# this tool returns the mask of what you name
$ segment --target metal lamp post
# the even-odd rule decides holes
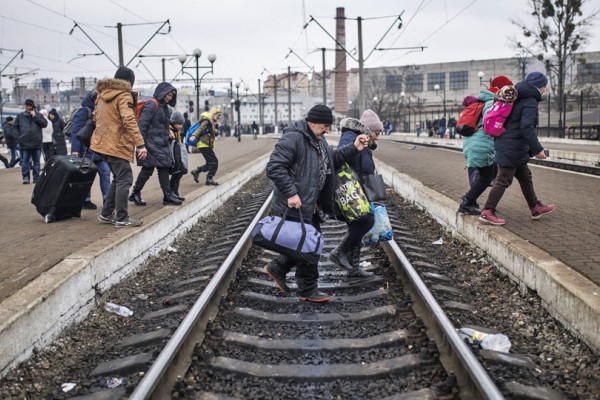
[[[485,75],[483,71],[479,71],[477,74],[477,75],[479,79],[480,86],[485,86],[482,82],[483,78]]]
[[[443,102],[443,116],[445,119],[446,115],[446,92],[445,87],[444,85],[443,92],[443,98],[442,96]],[[438,92],[441,88],[439,84],[435,84],[434,87],[434,89],[439,96]]]
[[[550,137],[551,113],[551,96],[550,91],[547,91],[548,100],[547,119],[547,137]],[[551,61],[552,57],[551,53],[547,52],[543,54],[543,58],[545,62],[546,72],[547,77],[548,75],[548,79],[550,79],[551,67]]]
[[[407,113],[408,115],[408,132],[411,132],[412,128],[411,127],[410,105],[410,96],[409,94],[408,99]],[[403,90],[400,94],[401,98],[403,103],[406,96],[406,94]]]
[[[240,107],[239,92],[239,88],[241,84],[240,82],[236,82],[235,84],[236,90],[235,109],[237,113],[237,118],[236,129],[238,142],[241,142],[241,122]]]
[[[201,81],[205,75],[209,73],[213,73],[213,65],[217,58],[216,54],[209,54],[207,58],[211,65],[207,66],[199,66],[199,59],[203,52],[197,48],[193,50],[192,56],[195,58],[195,67],[189,67],[184,65],[186,62],[188,57],[187,54],[182,54],[178,56],[178,60],[179,60],[181,64],[182,72],[185,73],[185,68],[195,68],[196,72],[196,78],[189,74],[193,79],[195,84],[196,98],[196,117],[199,121],[200,109],[199,101]],[[200,76],[199,75],[199,69],[211,69]]]

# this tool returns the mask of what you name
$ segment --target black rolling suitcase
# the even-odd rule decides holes
[[[97,174],[97,167],[90,159],[71,156],[59,155],[50,158],[45,165],[40,177],[33,190],[31,203],[36,206],[36,210],[44,217],[44,222],[48,223],[58,220],[76,217],[80,218],[83,204]]]

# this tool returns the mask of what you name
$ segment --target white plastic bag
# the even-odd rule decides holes
[[[390,241],[393,237],[393,232],[386,208],[384,204],[378,204],[371,202],[371,210],[375,218],[374,224],[370,231],[363,237],[363,244],[368,245],[377,243],[381,241]]]

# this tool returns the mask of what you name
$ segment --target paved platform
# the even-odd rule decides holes
[[[562,321],[594,348],[600,350],[600,216],[597,211],[600,177],[531,165],[536,193],[542,202],[558,204],[555,212],[538,220],[533,220],[516,181],[506,192],[498,207],[498,213],[508,222],[502,227],[481,224],[476,216],[467,216],[456,213],[461,197],[469,189],[463,152],[431,147],[425,147],[399,142],[407,139],[406,134],[383,137],[375,154],[384,180],[406,199],[423,207],[450,230],[483,250],[518,283],[537,292],[552,315]],[[600,148],[597,143],[564,140],[558,143],[551,141],[542,141],[551,152],[558,152],[561,147],[577,148],[582,153],[597,153]],[[479,200],[482,204],[487,197],[489,188]],[[460,141],[454,140],[454,146],[460,146]]]
[[[0,184],[3,188],[0,212],[2,261],[0,271],[0,372],[27,356],[35,346],[42,346],[53,338],[61,328],[84,317],[94,305],[94,296],[140,265],[190,226],[203,208],[215,207],[244,180],[262,168],[277,139],[267,135],[253,141],[250,136],[239,143],[233,138],[224,138],[218,142],[216,150],[220,163],[216,179],[223,184],[217,188],[195,183],[189,174],[183,177],[180,194],[187,198],[184,207],[164,207],[157,177],[151,178],[142,194],[148,205],[140,208],[130,203],[130,215],[145,220],[142,228],[118,228],[97,222],[98,211],[84,210],[82,218],[46,224],[30,202],[33,185],[22,185],[19,169],[0,170]],[[416,136],[395,134],[381,138],[381,144],[375,154],[386,181],[408,199],[429,209],[438,220],[460,235],[482,247],[522,283],[548,297],[549,308],[564,321],[580,320],[575,330],[585,339],[600,349],[600,256],[600,216],[597,211],[597,200],[600,187],[600,178],[533,166],[535,188],[541,201],[557,203],[557,212],[534,222],[516,184],[508,190],[499,207],[499,213],[508,220],[505,227],[482,227],[475,218],[456,215],[458,204],[468,185],[464,159],[461,152],[413,146],[399,142]],[[597,143],[563,140],[558,143],[548,143],[546,147],[579,153],[600,153],[600,147]],[[189,161],[192,168],[204,162],[201,154],[192,154]],[[101,204],[99,189],[95,182],[92,201]],[[257,159],[264,163],[256,170],[250,170],[249,163]],[[132,266],[128,271],[115,266],[115,260]],[[338,137],[331,134],[330,143],[337,144]],[[561,300],[570,308],[562,308],[558,304]],[[454,140],[452,146],[460,146],[460,141]]]

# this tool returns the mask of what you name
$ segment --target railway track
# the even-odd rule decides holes
[[[556,160],[551,158],[543,160],[531,158],[529,163],[556,169],[577,172],[590,175],[600,175],[600,166]],[[447,146],[431,143],[416,143],[408,141],[400,141],[399,142],[415,146],[439,148],[461,152],[462,152],[462,148],[458,148],[454,146]]]
[[[239,398],[333,398],[340,395],[344,398],[435,398],[453,397],[499,399],[503,396],[468,348],[457,335],[453,326],[396,243],[385,245],[387,256],[378,245],[366,248],[362,260],[371,264],[368,269],[376,273],[375,278],[360,284],[347,284],[343,272],[323,259],[321,289],[335,294],[331,301],[324,304],[300,303],[295,297],[278,296],[272,283],[260,269],[274,254],[255,247],[246,255],[250,245],[250,229],[268,210],[268,199],[211,280],[129,399],[169,398],[173,387],[178,397],[203,398]],[[344,223],[333,221],[323,225],[329,252],[347,229]],[[396,225],[397,233],[405,233]],[[398,273],[405,278],[398,280]]]
[[[252,190],[242,189],[243,197],[234,202],[235,220],[217,218],[177,244],[184,251],[187,241],[206,241],[208,245],[179,257],[163,254],[161,262],[168,264],[173,260],[172,273],[161,277],[158,287],[148,287],[134,318],[110,317],[114,324],[106,331],[90,334],[110,338],[106,347],[88,351],[96,362],[89,370],[82,360],[69,360],[80,374],[89,376],[89,382],[78,382],[80,399],[148,399],[188,398],[203,399],[431,399],[486,398],[562,399],[562,393],[547,387],[551,377],[542,372],[535,360],[525,355],[498,353],[463,343],[454,329],[466,324],[477,312],[464,288],[464,277],[455,275],[454,269],[432,261],[440,258],[404,220],[403,208],[392,194],[388,209],[395,233],[394,242],[365,248],[361,260],[377,277],[360,284],[348,285],[344,273],[322,257],[320,288],[334,295],[329,303],[306,303],[280,294],[261,268],[275,255],[250,245],[249,232],[259,218],[268,212],[270,185],[264,178]],[[335,246],[346,230],[346,225],[334,220],[323,225],[327,253]],[[130,288],[150,286],[142,279],[129,286],[127,297],[141,297]],[[59,353],[60,341],[49,357],[68,359],[73,358],[72,352]],[[106,390],[106,385],[116,376],[124,382],[115,389]],[[33,398],[71,398],[48,388],[48,395]],[[102,310],[89,325],[96,325],[108,315]],[[479,330],[494,333],[493,329],[471,326]]]

